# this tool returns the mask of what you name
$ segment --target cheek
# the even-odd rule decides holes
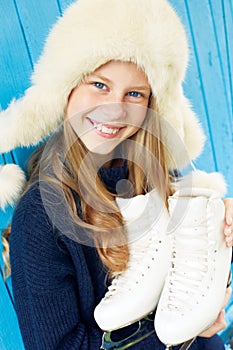
[[[147,114],[147,108],[145,108],[145,109],[141,114],[139,118],[140,118],[140,120],[141,126],[146,118]]]
[[[67,107],[67,117],[69,118],[77,114],[83,115],[86,112],[100,104],[100,101],[96,98],[90,94],[79,94],[78,98],[72,98],[72,95],[71,97]]]
[[[67,117],[69,118],[86,110],[87,110],[90,104],[90,96],[86,93],[86,89],[84,85],[81,85],[73,90],[70,95],[68,100],[67,109]]]
[[[66,114],[68,119],[69,119],[77,113],[76,110],[78,109],[72,104],[68,104],[67,109],[67,110]]]
[[[79,105],[77,97],[76,99],[76,95],[75,91],[73,91],[70,96],[68,100],[67,108],[66,113],[68,118],[70,118],[75,115],[75,114],[79,112]]]
[[[129,124],[130,124],[135,128],[140,128],[144,121],[146,117],[147,113],[146,109],[144,107],[143,109],[135,111],[135,113],[130,113],[130,117],[128,119]]]

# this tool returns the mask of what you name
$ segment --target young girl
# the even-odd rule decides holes
[[[111,277],[124,271],[127,267],[129,252],[121,214],[115,200],[116,196],[133,196],[146,193],[156,187],[165,204],[171,192],[170,176],[175,168],[180,168],[201,153],[204,137],[201,127],[183,95],[181,86],[187,64],[187,41],[182,25],[170,5],[164,0],[111,0],[80,0],[70,7],[54,27],[47,41],[43,55],[35,68],[32,86],[21,100],[12,103],[0,117],[0,130],[4,151],[23,145],[35,144],[48,134],[53,133],[32,158],[30,180],[15,210],[11,233],[11,257],[13,290],[20,327],[26,349],[100,349],[103,333],[94,320],[94,309],[104,295]],[[149,317],[143,320],[143,333],[135,332],[134,324],[113,333],[109,348],[164,349],[164,345],[159,341]],[[225,349],[221,339],[215,334],[225,326],[222,312],[215,323],[194,342],[190,349]],[[232,203],[229,199],[226,205],[228,242],[231,246]]]

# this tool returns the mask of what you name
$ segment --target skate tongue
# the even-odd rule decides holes
[[[125,198],[117,197],[116,200],[117,203],[126,222],[130,223],[134,221],[142,215],[146,208],[148,203],[148,196],[143,195],[139,195],[132,198]]]
[[[133,242],[146,235],[156,223],[156,222],[160,221],[163,226],[167,225],[167,220],[168,212],[162,199],[155,189],[144,195],[139,195],[132,198],[123,198],[117,197],[116,201],[122,214],[125,221],[125,225],[127,232],[128,242],[132,243]]]
[[[135,223],[137,219],[148,221],[148,219],[151,225],[155,220],[155,218],[160,216],[163,211],[164,211],[165,205],[162,199],[155,189],[144,195],[138,195],[132,198],[126,198],[116,197],[116,201],[123,216],[127,224]]]

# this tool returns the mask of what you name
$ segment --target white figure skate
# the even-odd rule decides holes
[[[159,297],[164,284],[165,278],[169,265],[169,259],[171,254],[170,245],[170,240],[166,233],[169,220],[169,215],[166,207],[157,192],[155,190],[145,195],[140,195],[130,199],[117,198],[117,202],[124,218],[126,222],[127,235],[129,244],[129,251],[130,255],[127,270],[121,274],[114,278],[105,296],[97,306],[94,313],[95,319],[100,328],[107,331],[115,330],[137,321],[141,319],[154,310],[158,302]]]
[[[223,194],[225,186],[224,181],[220,174],[206,174],[198,171],[194,173],[193,188],[186,188],[187,178],[176,193],[169,198],[169,210],[171,217],[169,228],[173,228],[172,237],[172,254],[170,267],[157,309],[155,317],[155,329],[160,340],[167,345],[174,345],[182,343],[196,336],[213,323],[222,307],[225,295],[231,260],[231,249],[226,246],[223,231],[225,211],[224,203],[220,198]]]

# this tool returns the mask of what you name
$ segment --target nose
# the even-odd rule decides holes
[[[108,120],[112,120],[112,121],[116,120],[116,121],[120,120],[124,120],[126,117],[126,104],[122,101],[108,101],[110,102],[106,103],[102,106],[103,110],[102,110],[107,119]]]

